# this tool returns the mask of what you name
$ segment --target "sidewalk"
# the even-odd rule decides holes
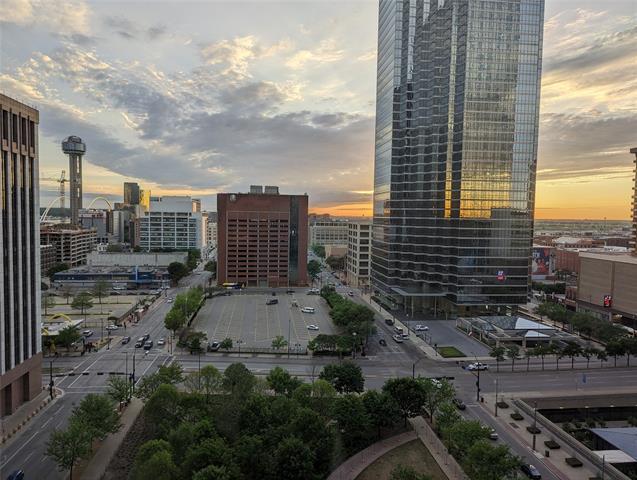
[[[0,443],[3,447],[23,429],[28,423],[32,419],[41,411],[52,403],[48,389],[45,388],[32,400],[20,406],[14,413],[7,417],[2,419],[0,423]],[[60,390],[56,388],[56,399],[63,394]]]
[[[122,442],[137,418],[143,407],[143,402],[134,397],[123,413],[120,418],[122,425],[120,429],[114,434],[108,436],[96,451],[83,470],[80,478],[83,480],[98,480],[102,478],[108,467],[112,459],[117,452]]]

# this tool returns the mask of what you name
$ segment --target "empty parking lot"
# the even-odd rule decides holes
[[[307,295],[305,289],[293,294],[280,293],[275,297],[270,294],[262,294],[233,291],[232,296],[222,296],[207,300],[197,316],[194,327],[198,330],[205,331],[209,341],[215,340],[220,341],[226,338],[231,338],[236,347],[239,339],[244,346],[263,347],[271,347],[272,341],[276,336],[282,336],[287,340],[289,335],[291,348],[295,346],[306,347],[308,342],[318,334],[332,334],[336,332],[328,313],[329,307],[319,295]],[[315,307],[315,313],[311,314],[300,312],[303,306]],[[278,304],[266,305],[267,301],[274,298],[278,299]],[[318,325],[319,331],[308,330],[308,325]],[[296,300],[298,307],[292,304]]]

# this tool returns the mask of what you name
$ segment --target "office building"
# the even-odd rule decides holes
[[[215,248],[217,243],[217,223],[216,219],[210,218],[212,217],[208,215],[206,225],[206,245],[210,248]]]
[[[346,261],[347,282],[350,286],[365,289],[369,286],[371,254],[371,221],[358,221],[348,223],[348,239]]]
[[[56,250],[54,245],[40,245],[40,269],[43,277],[49,269],[55,265],[56,257]]]
[[[86,263],[87,255],[94,249],[97,242],[97,233],[95,229],[84,229],[66,224],[56,224],[46,225],[44,224],[40,226],[40,239],[41,245],[53,245],[55,249],[55,259],[56,263],[65,263],[70,267],[78,266]]]
[[[86,152],[86,146],[80,137],[76,136],[70,136],[62,141],[62,149],[65,154],[69,155],[69,169],[70,173],[69,186],[69,191],[71,215],[71,224],[75,226],[79,226],[79,212],[82,208],[82,198],[83,193],[82,182],[82,161],[83,157]]]
[[[262,189],[257,193],[225,193],[217,195],[218,224],[217,229],[217,279],[220,286],[226,283],[239,283],[247,286],[270,287],[302,286],[307,284],[307,259],[308,233],[307,229],[308,201],[307,195],[282,195],[278,193],[263,193]],[[256,192],[256,188],[251,187],[251,192]]]
[[[637,255],[637,147],[631,149],[630,152],[635,155],[635,176],[633,189],[632,206],[632,235],[630,247],[632,248],[634,253]]]
[[[468,1],[464,0],[381,0],[379,14],[375,164],[373,208],[372,281],[374,292],[386,306],[414,313],[433,310],[465,315],[471,312],[496,311],[504,306],[526,303],[529,290],[533,219],[544,4],[543,0]]]
[[[42,382],[41,367],[42,359],[40,329],[40,296],[39,217],[38,111],[0,93],[1,169],[2,195],[0,248],[2,259],[0,266],[1,289],[0,302],[0,417],[10,415],[23,403],[33,399],[41,392]]]
[[[132,182],[124,182],[123,186],[124,190],[124,204],[129,205],[140,205],[140,188],[138,183]]]
[[[188,196],[163,196],[163,197],[150,197],[149,208],[139,220],[140,234],[139,247],[149,251],[161,249],[186,250],[193,248],[202,249],[205,232],[203,228],[202,216],[200,212],[195,212],[192,198]]]
[[[348,225],[347,221],[332,220],[326,219],[319,219],[310,224],[310,245],[324,246],[331,245],[346,246],[348,242]]]
[[[82,229],[94,229],[96,232],[96,242],[99,243],[105,244],[109,243],[109,235],[112,230],[109,212],[107,210],[93,209],[81,209],[79,213],[79,224]]]

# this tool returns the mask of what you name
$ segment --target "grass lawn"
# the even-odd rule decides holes
[[[455,347],[451,346],[442,346],[437,348],[438,353],[443,357],[446,358],[465,357],[466,355],[461,351]]]
[[[410,466],[420,473],[430,475],[433,480],[449,480],[439,467],[434,459],[425,447],[420,440],[413,440],[385,454],[370,465],[358,476],[356,480],[387,480],[393,468],[398,465]]]

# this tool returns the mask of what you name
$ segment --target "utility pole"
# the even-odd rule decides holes
[[[533,432],[533,441],[532,448],[534,452],[536,450],[536,446],[537,418],[537,402],[534,402],[534,411]]]
[[[496,377],[495,382],[495,417],[499,416],[498,415],[498,380]]]
[[[52,369],[53,361],[50,361],[50,382],[49,384],[50,396],[52,400],[54,397],[54,390],[53,371]]]

